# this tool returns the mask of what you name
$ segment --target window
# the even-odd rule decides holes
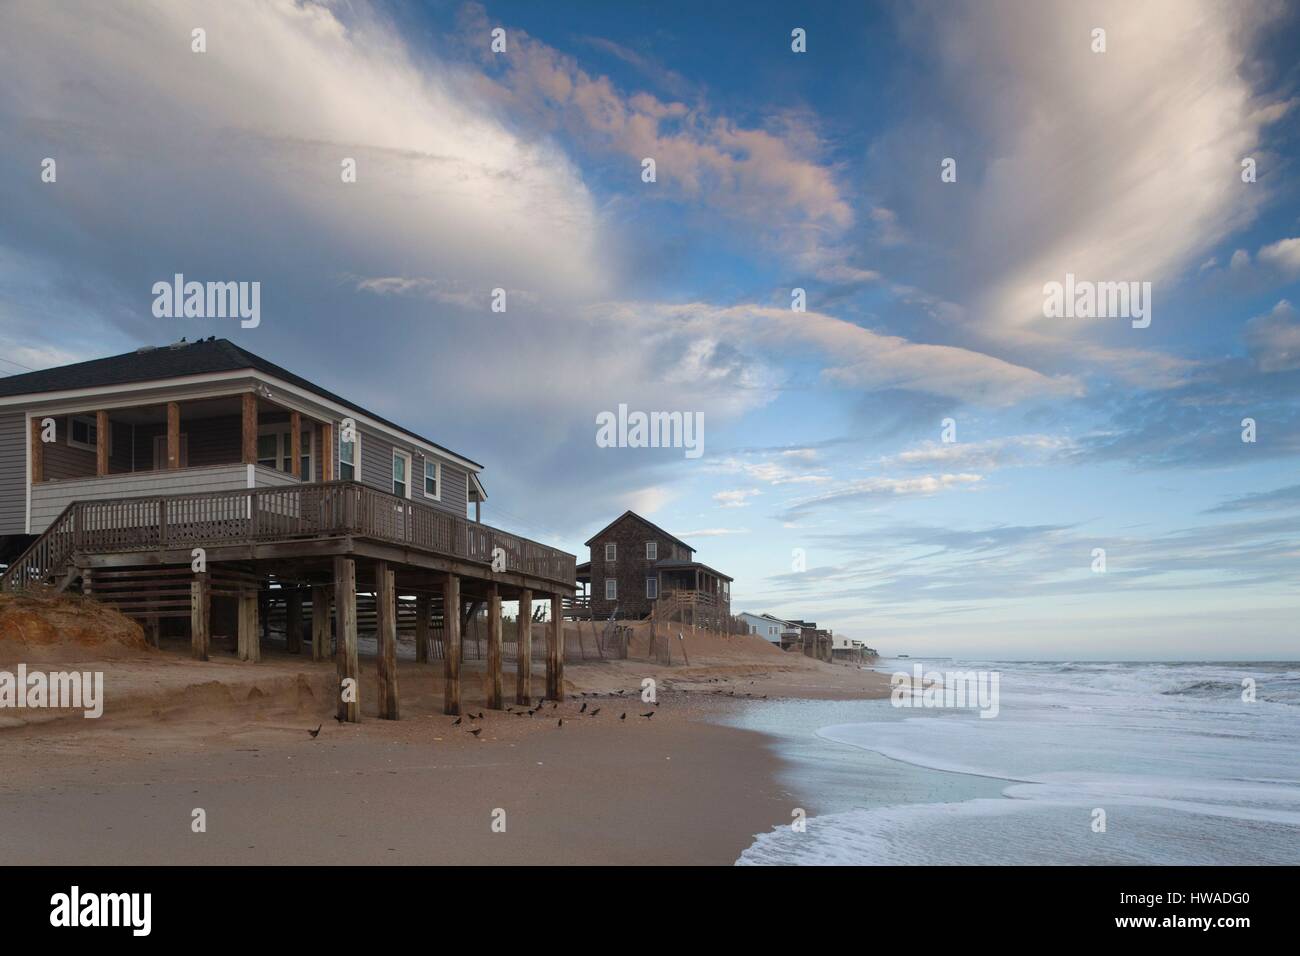
[[[658,598],[658,581],[657,577],[646,577],[646,598],[653,600]]]
[[[344,480],[356,480],[359,457],[359,443],[360,435],[354,431],[354,437],[352,441],[343,442],[340,430],[339,457],[339,479]]]
[[[440,497],[439,487],[440,483],[440,464],[427,458],[424,461],[424,496],[436,499]]]
[[[69,425],[67,437],[67,444],[71,447],[80,448],[91,451],[97,451],[97,418],[86,416],[74,416],[69,419]]]
[[[645,549],[646,560],[653,561],[657,560],[657,542],[652,541],[650,542],[646,542]]]
[[[607,543],[605,546],[605,561],[611,563],[616,562],[616,543]]]
[[[398,450],[393,451],[393,494],[403,498],[410,498],[410,481],[411,457],[408,453]]]
[[[617,579],[605,579],[605,600],[610,601],[617,600]]]
[[[289,423],[274,423],[261,426],[259,430],[257,449],[257,464],[288,474],[292,474],[292,433]],[[311,428],[306,428],[300,432],[300,478],[305,481],[311,481],[314,457],[314,437]]]

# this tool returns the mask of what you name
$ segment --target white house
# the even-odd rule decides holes
[[[782,623],[772,618],[743,611],[739,616],[744,622],[750,634],[760,636],[773,643],[781,643]]]

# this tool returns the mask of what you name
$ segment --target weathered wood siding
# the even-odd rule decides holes
[[[26,422],[25,415],[21,411],[0,414],[0,535],[24,534],[26,530]]]
[[[690,551],[659,533],[632,515],[627,515],[610,527],[597,539],[593,540],[590,549],[591,571],[591,607],[595,618],[607,618],[617,609],[619,616],[642,617],[648,615],[654,602],[646,596],[646,578],[658,576],[653,564],[663,560],[690,560]],[[606,601],[605,582],[610,578],[617,580],[617,599]],[[608,542],[616,545],[616,560],[611,563],[605,561],[605,546]],[[652,561],[646,558],[646,542],[657,542],[656,558]]]

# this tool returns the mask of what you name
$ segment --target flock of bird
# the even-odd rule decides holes
[[[517,709],[507,705],[503,712],[520,717],[527,716],[531,718],[542,711],[548,701],[544,696],[531,708]],[[452,726],[460,726],[467,717],[471,722],[483,720],[485,715],[481,709],[477,714],[469,713],[459,716],[452,722]],[[594,707],[588,712],[589,702],[584,701],[576,716],[596,717],[603,709],[598,706]],[[735,690],[725,691],[718,689],[711,692],[715,695],[738,696]],[[766,694],[759,696],[747,692],[738,695],[755,699],[768,699]],[[656,712],[652,710],[645,713],[639,713],[640,717],[648,720],[653,718]],[[477,737],[483,732],[481,727],[466,730],[472,735]],[[308,731],[312,738],[316,738],[322,729],[320,725],[314,730]],[[557,715],[557,727],[562,728],[565,722],[564,717]],[[595,692],[581,692],[580,697],[595,696],[602,696]],[[618,718],[625,722],[630,713],[624,710]],[[620,690],[611,696],[616,698],[624,696],[628,691]],[[552,711],[558,709],[559,701],[549,701]],[[707,682],[712,683],[724,678],[710,678]],[[335,720],[342,723],[344,718],[335,715]],[[651,706],[658,707],[657,702]]]

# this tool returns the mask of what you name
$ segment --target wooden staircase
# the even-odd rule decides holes
[[[60,592],[68,589],[80,578],[80,572],[72,563],[75,547],[74,515],[75,503],[67,506],[64,510],[37,540],[13,562],[0,578],[0,591],[15,591],[36,588],[51,588]]]

